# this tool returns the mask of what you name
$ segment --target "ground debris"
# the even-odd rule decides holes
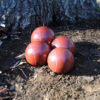
[[[0,39],[0,47],[3,43]]]
[[[21,59],[19,60],[11,67],[9,68],[14,69],[26,63],[26,61]]]
[[[9,68],[14,69],[17,67],[18,67],[18,66],[20,62],[20,60],[18,61],[11,67]]]
[[[3,94],[7,92],[7,88],[2,88],[4,89],[0,90],[0,94],[3,93]]]
[[[14,58],[19,59],[25,58],[25,53],[23,53],[19,55]]]
[[[76,44],[77,47],[75,57],[75,65],[73,69],[69,73],[62,75],[63,74],[58,74],[51,72],[51,71],[47,65],[39,67],[33,66],[32,66],[26,62],[25,58],[25,54],[24,54],[26,46],[30,43],[30,39],[29,41],[30,36],[29,34],[22,37],[18,40],[12,40],[8,41],[8,39],[3,41],[4,46],[3,44],[0,48],[0,70],[2,71],[0,75],[0,89],[2,90],[4,87],[7,88],[7,92],[3,94],[2,92],[0,95],[0,99],[13,100],[63,100],[92,100],[95,95],[95,100],[99,100],[100,96],[100,61],[99,63],[100,56],[99,58],[100,53],[98,48],[100,48],[100,43],[96,40],[100,39],[99,37],[100,33],[100,29],[92,29],[76,30],[67,30],[63,27],[58,30],[58,26],[55,30],[55,27],[54,29],[58,36],[61,35],[71,37]],[[11,68],[8,70],[4,72],[2,70],[5,66],[2,64],[5,63],[8,65],[6,67],[10,66]],[[14,59],[9,59],[9,58],[13,58]],[[12,60],[15,59],[15,61]],[[88,98],[91,97],[91,99]],[[7,85],[6,87],[4,86]]]

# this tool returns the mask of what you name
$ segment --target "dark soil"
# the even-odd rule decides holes
[[[16,58],[16,57],[24,52],[27,45],[30,41],[30,36],[31,34],[27,32],[27,34],[19,36],[19,39],[13,38],[15,39],[8,38],[7,40],[3,40],[3,43],[1,47],[0,45],[0,92],[0,100],[4,99],[5,100],[56,100],[100,100],[100,30],[98,25],[98,27],[94,24],[90,26],[86,25],[76,24],[78,25],[71,25],[67,27],[62,26],[58,26],[54,27],[53,28],[56,34],[56,36],[63,35],[70,37],[76,44],[77,50],[75,56],[75,63],[74,67],[72,71],[66,74],[56,74],[50,71],[50,70],[47,65],[39,67],[29,65],[25,60],[25,58]],[[8,90],[3,93],[2,93],[1,89],[6,89]],[[17,65],[16,67],[17,63],[21,63],[18,66]]]

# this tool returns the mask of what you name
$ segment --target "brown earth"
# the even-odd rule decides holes
[[[66,74],[56,74],[50,71],[50,70],[47,65],[39,67],[29,65],[25,60],[24,58],[19,59],[15,57],[24,52],[27,45],[30,41],[30,35],[32,34],[28,33],[28,31],[26,35],[17,36],[20,38],[13,38],[15,39],[10,38],[3,40],[3,44],[0,48],[0,91],[5,88],[8,90],[3,93],[0,92],[0,100],[2,100],[1,97],[5,100],[56,100],[100,100],[100,24],[98,27],[94,25],[89,26],[85,24],[82,25],[80,24],[78,25],[71,25],[67,27],[61,26],[51,27],[55,30],[56,36],[60,35],[64,35],[70,37],[76,44],[77,50],[75,56],[75,63],[74,67],[72,71]],[[17,63],[15,62],[20,62],[20,64],[16,67]]]

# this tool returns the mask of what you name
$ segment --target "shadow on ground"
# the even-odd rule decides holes
[[[69,31],[72,30],[83,30],[96,29],[100,29],[100,20],[93,20],[95,21],[92,20],[88,21],[90,20],[86,21],[84,21],[84,20],[80,22],[76,21],[76,23],[72,23],[68,22],[67,23],[63,22],[59,22],[58,24],[58,22],[54,22],[49,25],[51,28],[55,30],[55,32]]]
[[[80,43],[76,43],[77,50],[75,56],[75,66],[73,67],[75,67],[70,74],[73,75],[79,76],[86,75],[96,75],[100,74],[100,45],[94,44],[96,43],[84,42],[78,42]]]
[[[13,86],[13,91],[16,83],[18,87],[19,86],[16,91],[20,94],[19,97],[25,97],[26,98],[27,96],[31,98],[32,97],[34,98],[35,96],[39,97],[38,95],[42,93],[43,93],[44,90],[47,89],[46,92],[48,92],[48,88],[50,90],[52,90],[52,87],[54,90],[58,89],[62,89],[61,90],[57,90],[57,92],[61,92],[60,94],[65,94],[64,90],[67,91],[68,89],[69,97],[73,90],[74,90],[75,94],[79,92],[76,92],[75,87],[77,87],[79,88],[84,85],[84,79],[83,81],[81,80],[81,76],[83,76],[85,79],[87,75],[88,76],[92,76],[94,77],[98,75],[99,77],[100,73],[100,25],[96,26],[94,25],[96,24],[89,23],[92,25],[90,26],[87,24],[81,24],[66,26],[62,26],[52,27],[50,28],[54,29],[56,36],[62,35],[70,37],[73,41],[75,41],[77,49],[76,51],[75,58],[75,62],[74,67],[71,72],[68,73],[63,75],[59,75],[51,72],[47,65],[46,66],[42,66],[39,68],[32,66],[27,63],[25,63],[21,65],[14,68],[10,68],[13,67],[18,61],[22,62],[26,62],[24,58],[20,59],[16,59],[16,55],[17,56],[23,53],[24,53],[26,47],[30,41],[30,36],[31,34],[27,32],[27,34],[23,35],[17,39],[11,40],[13,39],[4,40],[2,46],[0,46],[0,89],[5,87],[9,90],[8,94],[1,96],[1,93],[0,96],[2,97],[13,98],[17,95],[13,95],[12,88]],[[88,93],[84,92],[86,93],[80,91],[78,96],[77,97],[81,94],[83,95]],[[96,86],[100,83],[99,80],[98,76],[97,78],[98,84],[94,85]],[[51,95],[53,93],[53,97],[55,92],[54,93],[52,91]],[[77,79],[79,82],[78,84],[76,81]],[[26,95],[27,93],[28,90],[29,92],[28,95]],[[26,88],[24,89],[23,87],[25,86]],[[79,76],[78,80],[77,77],[77,76]],[[86,81],[86,85],[87,87],[87,83]],[[20,92],[19,90],[21,90],[21,94]],[[72,91],[71,88],[73,88],[73,89]],[[31,93],[33,94],[29,94],[29,93]],[[89,79],[88,77],[87,80]],[[60,96],[63,97],[62,95]],[[23,99],[18,99],[21,100]]]
[[[61,35],[66,35],[66,34],[70,37],[76,36],[76,37],[80,36],[82,37],[81,39],[82,41],[80,42],[76,42],[77,52],[76,50],[75,59],[75,66],[73,70],[72,70],[70,74],[73,75],[95,75],[100,74],[100,67],[99,69],[100,63],[100,44],[97,43],[89,42],[84,39],[88,37],[91,41],[93,37],[94,39],[94,35],[93,34],[99,34],[99,30],[98,33],[96,33],[95,32],[96,29],[100,29],[100,25],[99,21],[97,22],[91,22],[91,25],[88,21],[86,25],[86,22],[81,23],[73,24],[66,26],[50,27],[53,28],[56,33],[56,36]],[[13,66],[18,60],[19,59],[15,59],[16,56],[22,53],[24,53],[25,49],[27,45],[30,41],[30,36],[32,35],[28,33],[27,35],[22,35],[19,40],[10,40],[12,39],[5,40],[3,44],[0,48],[0,70],[5,71],[9,70],[9,68]],[[24,64],[23,70],[28,74],[30,73],[30,65],[26,64]],[[76,30],[82,30],[82,34],[81,32],[77,34],[75,31]],[[98,35],[97,37],[96,35],[95,38],[99,39]],[[86,34],[91,34],[89,36]],[[87,33],[86,32],[86,30],[88,30]],[[26,67],[24,66],[28,66],[28,68]],[[90,30],[92,29],[93,31]],[[84,40],[85,40],[85,42],[83,41]],[[18,72],[20,72],[19,70]],[[22,71],[21,72],[22,74]],[[22,76],[23,78],[23,75]]]

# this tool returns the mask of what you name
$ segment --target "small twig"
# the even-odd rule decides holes
[[[20,62],[21,61],[17,61],[11,68],[11,69],[15,69],[18,65]]]
[[[25,53],[23,53],[19,55],[14,58],[19,59],[25,58]]]
[[[0,94],[5,93],[7,92],[7,88],[2,88],[4,89],[0,90]]]
[[[26,79],[27,77],[28,76],[24,73],[23,69],[19,69],[23,74],[25,77]]]
[[[11,68],[11,69],[15,69],[17,67],[26,63],[26,61],[22,61],[20,60],[16,62]]]
[[[21,61],[18,65],[19,66],[24,64],[28,62],[24,61]]]

